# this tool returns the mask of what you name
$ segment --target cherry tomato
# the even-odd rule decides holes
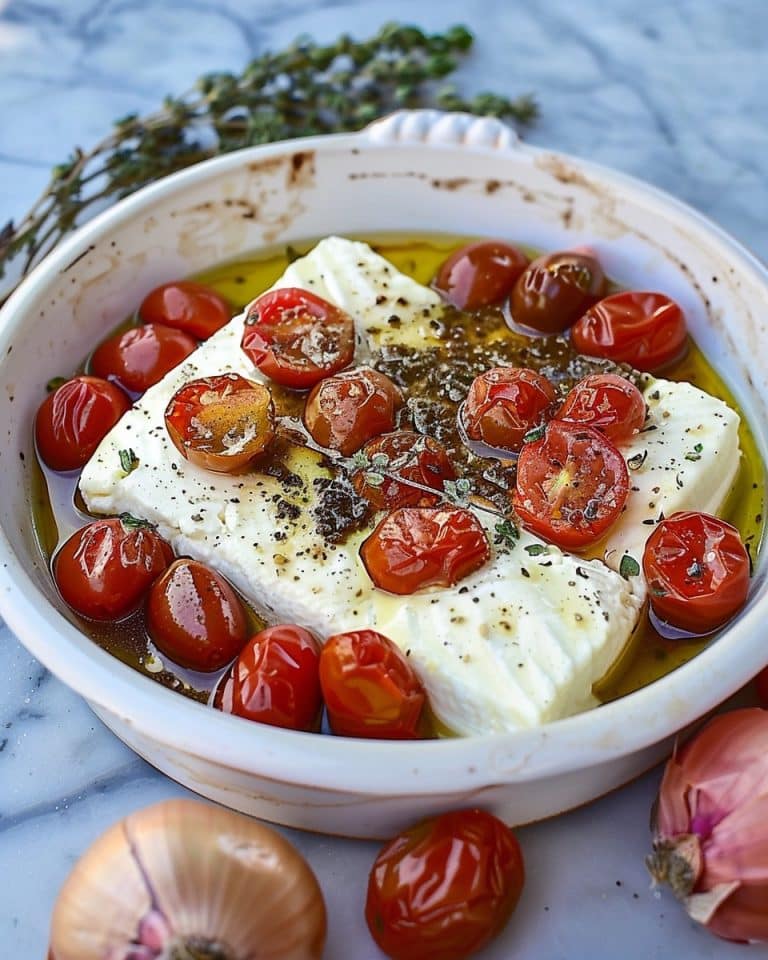
[[[63,471],[78,469],[88,461],[104,437],[131,405],[130,399],[119,387],[100,378],[85,375],[73,378],[48,395],[39,408],[35,422],[35,433],[38,453],[45,464],[54,470]]]
[[[592,543],[602,536],[621,514],[629,491],[628,471],[624,458],[611,441],[594,428],[553,420],[547,426],[543,438],[525,445],[519,455],[516,488],[513,501],[516,512],[524,526],[543,538],[567,549],[579,549]]]
[[[122,387],[136,393],[141,393],[160,380],[172,369],[187,358],[196,348],[197,342],[182,331],[160,324],[148,324],[114,335],[102,343],[94,352],[91,359],[91,369],[98,376],[117,380]]]
[[[358,494],[366,498],[375,509],[393,509],[398,506],[413,505],[435,505],[439,500],[422,490],[384,475],[381,483],[370,482],[370,474],[376,475],[376,456],[384,457],[387,471],[403,479],[440,490],[444,481],[456,479],[456,472],[443,446],[431,437],[410,431],[402,430],[380,436],[365,444],[363,451],[371,464],[369,468],[357,470],[352,476],[352,483]]]
[[[152,585],[147,599],[146,620],[149,635],[159,650],[179,665],[203,672],[217,671],[239,655],[248,638],[248,624],[245,610],[238,596],[228,582],[220,575],[199,562],[188,559],[178,559]]]
[[[383,374],[368,368],[357,368],[323,380],[309,393],[304,412],[304,422],[313,439],[321,446],[338,451],[347,457],[373,437],[394,430],[396,410],[402,405],[402,395],[394,383]]]
[[[172,441],[180,453],[193,464],[213,472],[229,473],[243,468],[267,448],[275,435],[275,416],[272,398],[267,387],[231,373],[191,381],[178,390],[169,403],[165,412],[165,424]]]
[[[555,253],[540,257],[533,261],[516,282],[510,301],[510,308],[513,320],[518,324],[546,334],[560,333],[572,325],[592,303],[604,295],[606,287],[605,277],[597,259],[588,253],[572,251]]]
[[[495,448],[517,452],[523,444],[523,438],[527,432],[541,423],[555,400],[555,390],[547,379],[533,370],[513,367],[496,367],[482,373],[473,381],[460,412],[461,424],[468,438]]]
[[[687,344],[686,322],[681,309],[673,300],[661,293],[628,291],[606,297],[589,309],[576,323],[571,332],[572,341],[577,350],[591,356],[603,357],[628,364],[641,371],[657,371],[678,359],[684,354]]]
[[[376,586],[395,594],[406,595],[428,586],[451,586],[481,567],[490,557],[490,547],[483,527],[470,511],[453,507],[405,507],[396,510],[384,517],[363,544],[360,553],[369,575]]]
[[[613,374],[590,374],[572,388],[556,415],[558,420],[590,426],[599,430],[617,444],[630,440],[643,426],[645,419],[645,401],[639,390],[626,378]]]
[[[323,704],[319,676],[320,644],[309,631],[297,625],[278,625],[263,630],[248,641],[217,690],[213,705],[225,712],[263,723],[296,730],[315,731],[319,729]]]
[[[334,733],[342,736],[387,739],[418,739],[422,713],[426,698],[423,687],[411,665],[393,642],[372,629],[333,635],[323,646],[320,657],[320,680],[330,726]]]
[[[204,340],[229,322],[232,314],[229,304],[215,291],[201,284],[190,281],[179,281],[161,285],[150,292],[139,306],[138,314],[143,323],[159,323],[179,330],[199,340]]]
[[[501,932],[517,905],[525,880],[522,852],[512,831],[492,814],[477,809],[466,809],[448,813],[423,821],[400,834],[381,849],[370,872],[365,912],[368,927],[375,942],[391,960],[461,960],[481,949]]]
[[[528,258],[517,248],[498,240],[475,242],[453,253],[442,265],[434,281],[435,288],[454,306],[463,310],[473,310],[500,302],[508,295],[518,278],[528,265]]]
[[[648,539],[643,556],[643,569],[648,585],[651,608],[660,619],[680,629],[698,634],[711,632],[726,623],[745,603],[749,587],[750,572],[749,557],[737,529],[723,520],[699,512],[681,512],[661,521]]]
[[[114,620],[126,616],[138,606],[155,578],[162,574],[173,560],[172,547],[147,524],[127,517],[102,519],[91,522],[72,535],[56,554],[53,563],[54,578],[62,598],[79,614],[95,620]]]
[[[307,389],[349,365],[353,359],[355,343],[355,332],[353,319],[343,311],[320,297],[298,288],[284,288],[265,293],[254,302],[249,309],[241,342],[242,349],[262,373],[283,386],[299,389]]]

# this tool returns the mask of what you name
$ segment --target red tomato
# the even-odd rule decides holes
[[[572,341],[577,350],[591,356],[603,357],[628,364],[641,371],[657,371],[683,356],[687,345],[686,323],[681,309],[673,300],[661,293],[628,291],[606,297],[588,310],[576,323],[571,332]]]
[[[112,620],[124,617],[136,608],[153,582],[173,561],[173,551],[169,544],[158,535],[151,526],[127,516],[123,518],[100,519],[86,525],[70,537],[56,554],[53,563],[54,578],[62,598],[79,614],[95,620]]]
[[[187,358],[196,349],[197,341],[181,331],[161,324],[148,324],[114,335],[97,347],[91,358],[91,369],[98,376],[117,380],[124,388],[136,393],[142,393],[163,378],[165,374]]]
[[[349,365],[353,359],[355,343],[354,321],[346,313],[318,296],[298,288],[284,288],[265,293],[254,302],[249,309],[241,344],[243,350],[262,373],[283,386],[299,389],[307,389]]]
[[[146,621],[148,634],[160,651],[179,665],[203,672],[215,671],[223,667],[239,654],[246,642],[248,634],[248,624],[245,610],[238,596],[228,582],[219,574],[200,563],[189,559],[178,559],[152,585],[147,600]]]
[[[161,285],[150,292],[139,307],[138,314],[143,323],[159,323],[182,331],[199,340],[204,340],[230,321],[231,311],[229,304],[215,291],[201,284],[190,281],[179,281]]]
[[[262,453],[273,439],[275,432],[275,414],[271,395],[267,387],[231,373],[189,381],[172,397],[165,412],[165,424],[172,441],[180,453],[194,465],[216,472],[229,473],[241,469]]]
[[[78,376],[63,384],[45,399],[38,410],[35,422],[35,434],[38,453],[45,464],[54,470],[63,471],[78,469],[88,461],[104,437],[131,405],[130,400],[119,387],[99,378],[88,376]]]
[[[513,367],[496,367],[482,373],[473,381],[460,412],[461,425],[469,439],[481,442],[491,447],[514,452],[519,451],[526,433],[543,421],[555,399],[555,390],[547,379],[533,370]]]
[[[371,463],[370,468],[357,470],[352,476],[352,483],[358,494],[366,498],[375,509],[393,509],[398,506],[413,505],[436,505],[439,497],[432,497],[423,490],[385,476],[381,483],[372,483],[369,479],[370,474],[376,475],[376,456],[385,456],[387,471],[403,479],[442,491],[443,481],[456,479],[456,472],[443,446],[431,437],[410,431],[402,430],[380,436],[365,444],[363,452]]]
[[[490,547],[483,527],[472,513],[465,509],[445,506],[436,508],[410,507],[397,509],[382,520],[362,545],[360,553],[369,575],[376,586],[395,594],[406,595],[428,586],[451,586],[481,567],[490,557]]]
[[[513,320],[518,324],[546,334],[560,333],[572,325],[591,304],[604,294],[606,287],[605,278],[601,266],[595,257],[585,252],[573,251],[554,253],[540,257],[533,261],[516,282],[510,302],[510,308]]]
[[[566,549],[579,549],[592,543],[602,536],[621,514],[629,491],[628,470],[623,456],[603,434],[593,428],[553,420],[548,424],[543,439],[524,445],[519,457],[514,507],[523,525],[536,534]]]
[[[630,440],[642,427],[645,420],[645,401],[639,390],[625,378],[612,373],[589,375],[572,388],[556,415],[558,420],[590,426],[599,430],[617,444]]]
[[[296,625],[278,625],[263,630],[248,641],[217,690],[214,705],[219,709],[254,721],[296,730],[315,731],[319,729],[323,704],[319,676],[320,644],[310,632]]]
[[[461,310],[473,310],[500,302],[506,297],[528,264],[528,258],[517,248],[498,240],[490,240],[471,244],[455,252],[442,264],[434,282],[435,288],[452,304]]]
[[[475,808],[448,813],[426,820],[403,832],[381,849],[370,872],[365,912],[368,927],[375,942],[391,960],[460,960],[481,949],[500,933],[515,909],[524,885],[524,862],[518,842],[510,829],[490,813]]]
[[[304,423],[316,443],[323,447],[339,451],[345,456],[352,454],[371,438],[394,429],[396,410],[403,404],[402,395],[394,383],[383,374],[368,368],[357,368],[323,380],[309,393],[304,412]]]
[[[320,680],[330,726],[334,733],[342,736],[385,739],[419,739],[420,723],[426,696],[423,688],[411,665],[392,641],[372,629],[333,635],[323,646],[320,657]]]
[[[709,633],[726,623],[745,603],[749,588],[750,570],[749,557],[737,529],[723,520],[699,512],[680,512],[658,523],[647,542],[643,558],[643,569],[648,584],[651,608],[660,619],[680,629],[697,634]]]

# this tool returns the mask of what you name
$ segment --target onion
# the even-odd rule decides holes
[[[656,882],[668,883],[691,917],[722,938],[739,941],[768,941],[768,712],[757,707],[734,711],[715,718],[670,759],[665,770],[652,822],[654,851],[646,862]]]

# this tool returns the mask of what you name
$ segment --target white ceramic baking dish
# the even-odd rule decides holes
[[[505,237],[537,248],[556,249],[587,242],[595,247],[609,275],[626,284],[661,288],[685,308],[694,337],[727,381],[752,422],[764,462],[768,440],[768,352],[765,327],[768,274],[743,248],[695,212],[649,186],[586,162],[524,145],[497,120],[418,111],[395,114],[357,135],[328,136],[259,147],[210,161],[144,189],[96,218],[59,246],[22,285],[0,313],[0,380],[6,420],[0,443],[4,494],[0,500],[0,613],[35,656],[84,697],[112,731],[159,769],[207,797],[276,822],[342,835],[385,836],[422,815],[467,804],[484,805],[515,824],[535,820],[575,807],[624,783],[665,754],[672,736],[735,691],[765,664],[766,563],[758,562],[749,604],[724,635],[693,661],[645,689],[582,715],[514,734],[415,743],[358,741],[298,733],[249,723],[204,707],[164,688],[116,661],[80,633],[57,596],[31,530],[29,466],[32,461],[32,421],[47,379],[71,368],[152,286],[270,246],[334,233],[431,232]]]

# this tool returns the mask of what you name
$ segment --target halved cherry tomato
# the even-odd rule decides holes
[[[126,389],[139,394],[163,378],[165,374],[187,358],[196,348],[198,342],[180,330],[159,324],[146,324],[115,335],[103,342],[94,352],[91,359],[91,369],[98,376],[115,380]]]
[[[320,657],[320,680],[330,726],[335,734],[343,736],[386,739],[419,739],[420,723],[426,696],[421,683],[407,659],[392,641],[372,629],[332,635],[323,646]]]
[[[149,635],[159,650],[179,665],[203,672],[215,671],[226,665],[240,653],[248,638],[248,621],[243,605],[235,591],[222,576],[199,562],[188,559],[178,559],[152,585],[147,599],[146,620]]]
[[[543,422],[555,399],[555,390],[546,378],[534,371],[526,368],[506,367],[495,367],[480,374],[472,383],[460,412],[461,425],[469,438],[494,448],[517,452],[522,445],[525,433]]]
[[[440,490],[444,481],[456,479],[456,472],[443,446],[431,437],[410,431],[402,430],[377,437],[364,445],[363,450],[371,465],[367,468],[355,471],[352,476],[352,483],[358,494],[366,498],[375,509],[393,509],[400,506],[420,504],[426,506],[435,505],[439,500],[423,490],[383,475],[380,483],[372,481],[376,475],[377,457],[384,457],[387,472],[409,481]]]
[[[696,634],[708,633],[723,625],[744,605],[748,594],[750,574],[749,557],[737,529],[719,518],[698,512],[680,512],[660,521],[646,543],[643,559],[643,569],[648,585],[651,608],[659,618],[675,627]]]
[[[304,412],[304,422],[313,439],[321,446],[338,451],[346,456],[355,452],[367,441],[380,434],[392,431],[395,425],[395,412],[404,402],[400,391],[388,377],[370,368],[356,368],[323,380],[309,393]]]
[[[453,253],[441,266],[434,281],[435,288],[452,304],[462,310],[473,310],[500,302],[508,295],[518,278],[528,265],[528,258],[516,248],[498,239],[471,244]]]
[[[361,547],[360,553],[368,573],[376,586],[395,594],[406,595],[428,586],[451,586],[481,567],[490,557],[490,547],[483,527],[470,511],[460,508],[443,506],[434,508],[408,507],[398,509],[383,518]]]
[[[541,537],[567,549],[579,549],[592,543],[602,536],[621,514],[629,491],[629,477],[625,459],[609,439],[594,428],[553,420],[547,425],[543,439],[525,444],[519,456],[516,488],[513,500],[515,509],[524,526]]]
[[[88,461],[104,437],[131,405],[130,399],[119,387],[100,378],[82,375],[67,381],[47,397],[40,406],[35,421],[35,434],[38,452],[43,462],[53,470],[66,471],[80,468]]]
[[[400,834],[381,849],[370,872],[365,912],[368,927],[375,942],[391,960],[462,960],[485,946],[501,932],[517,905],[525,880],[524,864],[521,849],[512,831],[492,814],[476,809],[466,809],[447,813],[421,822]]]
[[[262,373],[283,386],[299,389],[307,389],[347,366],[353,359],[355,343],[354,322],[348,314],[327,301],[307,291],[297,288],[284,288],[265,293],[254,302],[249,309],[241,342],[242,349]]]
[[[138,311],[139,318],[145,323],[159,323],[182,331],[199,340],[204,340],[230,321],[232,314],[229,304],[216,291],[201,284],[191,281],[178,281],[161,285],[150,292],[142,302]]]
[[[137,607],[155,579],[166,570],[173,559],[172,547],[156,533],[151,525],[127,517],[95,520],[74,533],[55,555],[53,562],[54,578],[62,598],[79,614],[95,620],[114,620],[128,615]]]
[[[243,468],[267,448],[275,435],[275,414],[271,394],[266,386],[245,379],[233,373],[189,381],[173,396],[165,411],[165,424],[172,441],[181,454],[193,464],[215,472],[229,473]]]
[[[511,318],[518,324],[546,334],[560,333],[572,325],[592,303],[604,295],[606,287],[605,277],[597,259],[590,254],[579,251],[568,251],[545,255],[534,260],[516,282],[510,301]]]
[[[315,731],[319,729],[323,703],[319,675],[320,644],[309,631],[297,625],[278,625],[263,630],[249,640],[219,686],[214,699],[214,706],[222,711],[267,724],[296,730]]]
[[[687,338],[685,318],[679,305],[664,294],[653,292],[626,291],[604,298],[578,319],[571,332],[572,341],[577,350],[590,356],[602,357],[629,364],[638,370],[651,372],[659,370],[681,357],[686,350]]]
[[[556,415],[556,419],[593,427],[599,430],[617,444],[630,440],[643,426],[646,412],[644,398],[635,385],[625,378],[614,374],[607,373],[589,375],[574,386],[568,394]]]

